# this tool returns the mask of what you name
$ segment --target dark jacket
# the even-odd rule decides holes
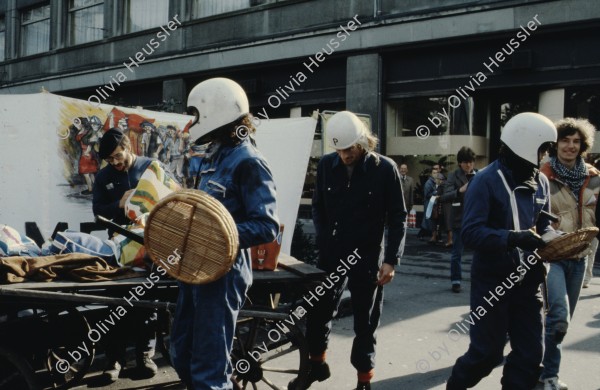
[[[385,223],[388,227],[388,239],[383,261],[392,265],[398,264],[397,256],[404,233],[404,225],[406,215],[399,175],[396,164],[388,158],[372,152],[365,155],[354,168],[349,180],[346,167],[335,152],[322,157],[317,169],[317,177],[312,206],[321,266],[327,269],[327,262],[332,263],[351,254],[356,248],[363,259],[357,265],[356,269],[367,269],[371,272],[379,268],[379,258]]]
[[[460,229],[462,220],[464,197],[465,193],[460,193],[459,189],[468,182],[468,178],[462,169],[459,166],[456,170],[449,174],[448,178],[444,185],[444,190],[439,202],[451,204],[452,229]]]
[[[134,162],[128,171],[118,171],[110,164],[101,169],[96,176],[93,191],[93,212],[95,216],[99,215],[111,220],[120,225],[125,225],[131,222],[126,216],[123,208],[119,208],[119,202],[126,191],[136,188],[141,177],[146,169],[154,159],[137,156]]]

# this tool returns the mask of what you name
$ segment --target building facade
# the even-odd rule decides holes
[[[502,125],[514,114],[523,111],[537,111],[555,119],[567,116],[586,117],[600,127],[600,9],[596,0],[427,0],[7,0],[0,2],[0,94],[38,93],[42,88],[57,94],[98,102],[183,112],[188,91],[197,83],[209,77],[222,76],[236,80],[247,90],[254,115],[261,119],[293,116],[346,109],[369,115],[372,129],[381,138],[381,152],[409,165],[413,177],[426,171],[428,162],[447,156],[450,171],[454,155],[463,144],[475,149],[479,167],[496,157]]]

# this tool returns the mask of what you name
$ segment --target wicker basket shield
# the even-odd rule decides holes
[[[203,191],[195,190],[181,190],[166,197],[156,204],[148,218],[144,234],[146,250],[155,264],[164,268],[169,275],[181,281],[192,284],[204,284],[218,279],[230,270],[237,256],[239,243],[236,225],[228,210],[218,201]]]
[[[542,260],[550,262],[567,259],[580,258],[588,248],[593,238],[598,234],[599,230],[597,227],[590,227],[588,228],[583,228],[571,233],[565,234],[552,240],[544,247],[538,250],[537,253]]]

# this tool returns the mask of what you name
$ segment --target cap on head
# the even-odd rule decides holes
[[[362,121],[353,113],[349,111],[340,111],[333,115],[327,122],[326,126],[327,138],[330,146],[337,150],[341,150],[346,149],[356,144],[360,144],[365,150],[368,146],[367,135],[368,130]]]
[[[101,159],[105,159],[111,155],[117,147],[125,135],[119,130],[115,128],[112,128],[105,132],[100,141],[99,150],[99,156]]]
[[[556,142],[557,138],[557,131],[555,126],[551,120],[544,116],[537,113],[526,112],[518,114],[510,119],[504,127],[500,138],[503,143],[512,150],[513,153],[536,166],[538,165],[538,150],[541,145],[547,142]]]
[[[246,95],[242,87],[232,80],[225,78],[213,78],[204,81],[198,84],[193,88],[188,96],[187,104],[188,108],[188,113],[194,115],[195,119],[193,124],[190,128],[191,135],[196,139],[201,137],[221,127],[234,122],[249,113],[249,103]]]

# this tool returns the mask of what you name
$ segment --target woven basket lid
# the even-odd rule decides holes
[[[194,284],[204,284],[218,279],[230,270],[237,256],[239,243],[236,225],[228,210],[218,201],[203,191],[187,189],[176,192],[162,199],[153,209],[148,218],[144,234],[145,247],[153,262],[166,270],[169,275],[183,282]]]
[[[552,240],[545,246],[537,251],[537,253],[542,260],[550,262],[568,259],[576,259],[581,258],[589,247],[593,238],[597,236],[599,229],[596,227],[591,227],[587,228],[583,228],[571,233],[565,234]]]

